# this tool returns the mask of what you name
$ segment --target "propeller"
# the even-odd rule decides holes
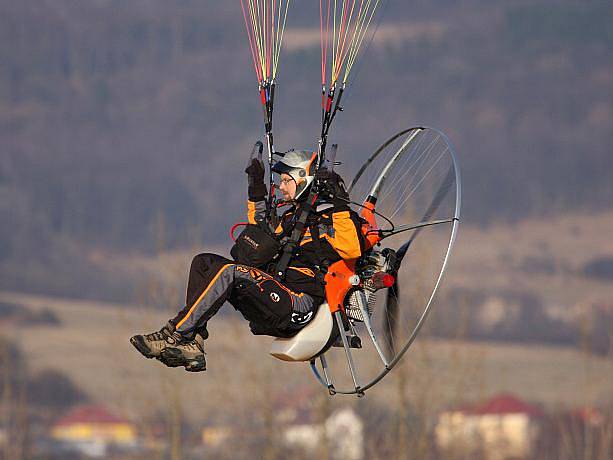
[[[407,253],[412,243],[424,227],[420,227],[415,230],[408,241],[406,242],[396,251],[395,258],[391,272],[395,279],[395,282],[387,291],[384,308],[384,322],[383,333],[386,347],[390,356],[395,356],[395,340],[397,336],[398,309],[399,287],[399,282],[398,271],[401,265],[403,259]],[[420,222],[424,222],[430,220],[446,196],[455,180],[455,170],[451,165],[432,201],[426,210]]]
[[[384,322],[383,335],[386,348],[389,356],[395,356],[395,340],[397,333],[398,296],[399,289],[398,280],[396,279],[395,283],[387,290],[384,313],[385,317]]]

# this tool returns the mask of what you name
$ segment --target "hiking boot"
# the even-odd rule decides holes
[[[196,335],[196,339],[192,340],[186,339],[173,329],[175,328],[170,322],[159,331],[143,335],[135,335],[129,340],[137,350],[146,357],[150,359],[155,358],[161,361],[169,367],[185,366],[186,370],[193,372],[204,371],[206,368],[203,346],[202,347],[203,340],[201,336]]]
[[[187,372],[198,372],[206,370],[206,365],[205,354],[203,348],[203,338],[199,335],[193,340],[187,340],[165,347],[160,354],[159,360],[169,367],[174,367],[183,366]]]

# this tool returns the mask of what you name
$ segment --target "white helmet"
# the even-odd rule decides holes
[[[298,199],[307,190],[314,180],[317,152],[307,151],[299,151],[293,150],[286,153],[283,158],[274,164],[272,171],[281,174],[288,174],[296,183],[296,193],[294,199]]]

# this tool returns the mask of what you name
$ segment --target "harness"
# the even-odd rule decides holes
[[[321,234],[320,224],[322,223],[322,218],[317,211],[310,200],[308,203],[308,209],[304,209],[296,219],[291,231],[291,235],[283,247],[280,258],[270,271],[276,279],[280,281],[284,280],[291,261],[296,257],[300,257],[300,244],[303,239],[307,229],[310,231],[312,248],[309,252],[312,263],[308,265],[315,270],[313,270],[317,279],[321,284],[325,284],[324,278],[330,264],[320,238]],[[327,213],[333,213],[336,208],[332,205],[324,210]],[[313,255],[317,256],[313,262]],[[307,205],[305,202],[303,206]]]

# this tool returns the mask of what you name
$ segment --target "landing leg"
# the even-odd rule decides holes
[[[346,336],[342,318],[342,315],[340,311],[334,312],[334,314],[340,334],[342,340],[346,355],[348,363],[349,368],[356,392],[359,398],[364,395],[357,380],[357,374],[355,368],[354,362],[352,357],[349,344]]]

